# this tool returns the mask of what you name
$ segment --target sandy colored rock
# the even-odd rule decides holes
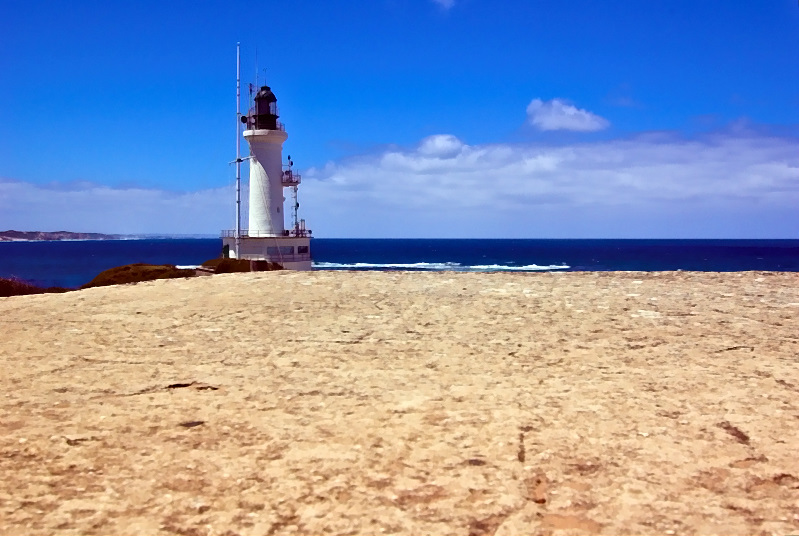
[[[380,534],[771,534],[799,533],[799,273],[554,273],[532,274],[269,272],[225,275],[0,299],[0,534]]]

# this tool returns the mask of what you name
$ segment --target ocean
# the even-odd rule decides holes
[[[315,270],[335,270],[522,271],[661,271],[672,270],[729,272],[754,270],[799,272],[799,240],[656,240],[606,239],[600,240],[514,239],[316,239],[311,242]],[[221,239],[186,239],[165,239],[29,242],[0,242],[0,277],[15,277],[43,286],[79,287],[107,268],[133,263],[170,264],[181,266],[194,266],[221,254]]]

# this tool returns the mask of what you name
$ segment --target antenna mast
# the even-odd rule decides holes
[[[240,43],[237,43],[237,104],[236,127],[236,219],[235,240],[236,258],[240,260],[241,224],[241,157],[240,153],[241,125],[240,96]]]

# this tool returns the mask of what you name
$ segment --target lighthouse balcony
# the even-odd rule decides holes
[[[286,131],[285,124],[277,120],[273,122],[261,121],[256,121],[255,118],[250,119],[243,115],[243,118],[248,119],[245,124],[245,130],[242,135],[250,136],[261,133],[262,135],[268,131],[275,131],[284,132]]]
[[[282,185],[285,187],[290,187],[299,185],[301,182],[301,174],[294,172],[290,169],[283,171],[282,178]]]
[[[310,238],[312,235],[312,231],[304,228],[298,228],[294,229],[285,229],[282,234],[276,234],[271,232],[253,231],[242,229],[239,236],[243,238]],[[221,233],[221,238],[236,238],[236,230],[223,230]]]

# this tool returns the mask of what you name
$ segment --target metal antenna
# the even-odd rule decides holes
[[[240,43],[237,41],[237,89],[236,118],[236,220],[235,239],[236,259],[240,259],[241,225],[241,157],[240,153],[241,125],[240,96]]]

